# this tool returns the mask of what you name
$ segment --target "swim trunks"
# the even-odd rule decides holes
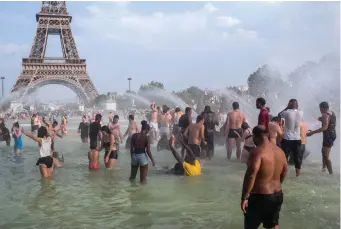
[[[45,164],[47,168],[51,168],[53,164],[53,158],[50,156],[46,156],[48,157],[42,157],[37,160],[36,164],[37,166],[43,164]]]
[[[114,150],[110,152],[109,159],[113,159],[117,160],[118,156],[117,150]],[[107,157],[107,156],[109,152],[107,151],[106,150],[104,157],[104,158]]]
[[[125,149],[130,149],[131,145],[131,136],[129,136],[126,141],[125,145]]]
[[[303,156],[300,152],[301,142],[301,140],[289,140],[283,139],[281,145],[287,159],[287,161],[289,161],[290,163],[289,157],[292,157],[296,169],[301,169],[302,162],[303,158]]]
[[[133,153],[131,157],[131,165],[134,166],[143,166],[148,165],[148,159],[146,155],[146,153]]]
[[[89,169],[98,169],[99,168],[97,160],[96,162],[89,162]]]
[[[264,228],[273,228],[279,224],[279,215],[283,201],[283,195],[282,191],[271,194],[253,194],[251,193],[248,199],[248,208],[246,209],[246,213],[244,219],[244,229],[255,229],[259,227],[262,222]]]
[[[194,144],[190,144],[187,146],[189,146],[196,158],[197,156],[198,158],[200,157],[201,149],[199,145]]]
[[[229,129],[228,138],[237,138],[242,137],[243,131],[241,128],[239,129]],[[235,133],[236,131],[239,135],[239,136]]]
[[[248,152],[251,153],[252,151],[255,147],[245,146],[244,145],[244,149]]]

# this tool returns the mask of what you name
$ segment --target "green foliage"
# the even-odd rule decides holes
[[[164,87],[163,83],[155,81],[152,81],[146,85],[141,85],[139,91],[146,91],[152,89],[164,89]]]

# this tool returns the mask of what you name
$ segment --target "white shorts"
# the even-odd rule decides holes
[[[150,122],[150,127],[152,128],[157,132],[159,132],[158,123],[154,122]]]

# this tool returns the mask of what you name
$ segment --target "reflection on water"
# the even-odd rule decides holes
[[[88,146],[80,144],[79,137],[69,136],[64,139],[58,139],[56,143],[56,149],[65,155],[65,166],[57,170],[52,179],[41,180],[39,171],[35,164],[38,157],[37,147],[33,142],[24,137],[24,148],[19,159],[12,158],[12,148],[7,148],[2,144],[0,150],[0,202],[0,229],[17,228],[116,228],[121,229],[135,228],[142,229],[177,228],[181,229],[204,228],[242,228],[243,222],[243,216],[239,207],[242,181],[246,165],[225,161],[226,154],[223,148],[219,148],[213,161],[204,163],[203,176],[193,177],[182,177],[165,174],[160,168],[167,166],[171,167],[176,163],[171,153],[166,151],[154,152],[157,168],[150,167],[148,184],[144,186],[128,181],[130,170],[130,159],[129,154],[123,152],[119,153],[119,160],[116,168],[112,170],[105,170],[101,152],[100,169],[94,172],[89,172],[87,158]],[[295,229],[338,228],[340,221],[339,172],[332,177],[325,173],[320,173],[320,166],[305,164],[300,178],[295,178],[294,169],[290,168],[288,176],[283,188],[285,197],[280,220],[281,227]],[[75,132],[78,121],[70,119],[70,129]],[[127,122],[123,122],[123,128],[126,128]]]

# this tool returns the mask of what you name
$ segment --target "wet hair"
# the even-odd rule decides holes
[[[239,109],[239,103],[238,102],[234,102],[233,101],[232,106],[234,110]]]
[[[281,120],[281,117],[277,116],[276,116],[272,118],[271,121],[278,122],[282,121]]]
[[[164,105],[163,108],[163,113],[165,113],[169,111],[171,109],[166,105]]]
[[[209,106],[205,106],[204,111],[205,112],[209,113],[210,111],[211,113],[211,107]]]
[[[40,138],[48,137],[48,132],[46,127],[45,126],[41,126],[38,130],[37,133],[37,137]]]
[[[128,118],[130,120],[134,120],[134,116],[133,115],[129,115]]]
[[[55,119],[55,122],[54,120],[52,124],[56,126],[58,125],[58,123]]]
[[[192,109],[193,108],[187,107],[185,109],[185,113],[187,113],[188,114]]]
[[[288,104],[288,108],[291,109],[298,109],[298,101],[295,99],[290,99]]]
[[[15,122],[13,125],[13,127],[20,128],[19,123],[20,122]]]
[[[262,105],[260,106],[265,106],[266,102],[266,100],[264,98],[260,97],[258,99],[257,97],[256,104]]]
[[[102,119],[102,115],[100,114],[96,114],[95,119],[95,121],[100,121]]]
[[[261,125],[254,127],[252,132],[253,136],[258,137],[268,137],[269,135],[269,133],[266,127]]]
[[[101,127],[101,131],[104,132],[108,133],[106,134],[111,134],[112,133],[108,126],[106,125],[105,125]]]
[[[175,112],[180,112],[180,108],[178,107],[176,107],[175,110]]]
[[[328,103],[324,101],[325,102],[321,102],[319,105],[319,108],[322,109],[328,110],[329,108],[329,104]]]
[[[268,107],[266,107],[267,110],[270,114],[270,108]]]
[[[243,122],[241,126],[242,129],[245,130],[251,127],[249,125],[247,122]]]
[[[149,131],[150,127],[147,122],[148,121],[143,120],[142,122],[141,120],[141,131]]]
[[[198,123],[204,119],[202,115],[198,115],[196,119],[196,123]]]
[[[119,119],[119,116],[118,115],[114,115],[114,119]]]

